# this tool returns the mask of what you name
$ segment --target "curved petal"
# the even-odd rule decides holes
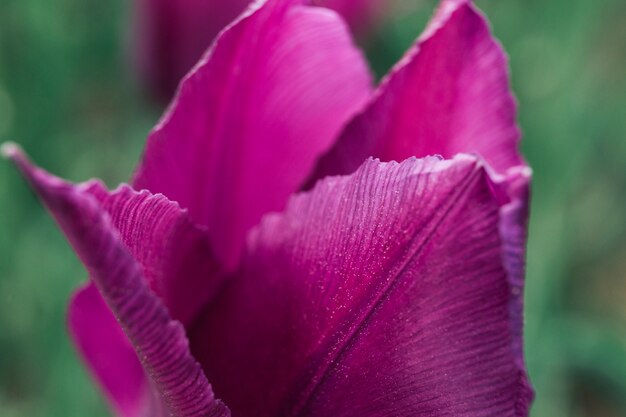
[[[210,245],[208,232],[192,223],[187,212],[178,205],[159,194],[154,195],[146,191],[137,192],[125,184],[110,192],[99,182],[91,182],[83,185],[82,192],[96,199],[101,209],[108,215],[122,242],[142,268],[143,274],[152,291],[160,298],[174,319],[186,325],[190,323],[208,300],[216,293],[224,278]]]
[[[211,252],[206,232],[195,227],[177,204],[168,201],[162,196],[153,196],[146,192],[136,192],[126,185],[110,193],[98,182],[92,182],[84,185],[81,191],[97,200],[101,209],[107,213],[120,238],[134,258],[141,266],[147,283],[164,304],[173,318],[186,325],[190,323],[198,312],[221,284],[221,278]],[[126,417],[142,417],[151,403],[149,385],[134,349],[94,285],[90,283],[75,294],[70,303],[68,314],[70,332],[82,356],[107,395],[112,406],[119,415]]]
[[[91,278],[131,342],[156,394],[156,401],[146,407],[154,414],[163,406],[170,415],[178,417],[209,416],[230,416],[228,409],[219,401],[215,399],[211,388],[201,368],[189,352],[187,339],[182,324],[171,318],[165,306],[148,286],[150,273],[143,273],[147,268],[138,261],[123,241],[122,236],[133,235],[135,239],[143,241],[142,245],[155,249],[160,246],[151,240],[166,240],[174,236],[169,234],[151,235],[151,232],[164,232],[160,225],[172,221],[172,213],[166,214],[169,208],[162,209],[165,199],[161,197],[148,197],[147,193],[130,195],[123,202],[111,203],[116,208],[106,207],[108,202],[98,195],[101,184],[92,182],[78,185],[72,185],[30,165],[25,156],[15,147],[5,147],[2,152],[13,159],[57,221],[89,272]],[[114,216],[118,208],[125,212],[126,226],[132,230],[120,230],[116,228],[109,212]],[[122,407],[129,401],[134,408],[139,402],[117,399],[112,401]],[[129,378],[137,378],[136,369],[131,367]],[[109,331],[111,322],[104,316],[105,325]],[[152,224],[152,231],[138,226]]]
[[[330,147],[340,129],[370,95],[370,76],[362,56],[353,45],[341,19],[334,13],[325,9],[302,6],[300,1],[268,0],[257,2],[235,23],[222,33],[212,48],[184,82],[171,108],[149,137],[143,161],[137,172],[134,183],[136,187],[162,193],[188,210],[195,222],[209,227],[212,242],[220,261],[228,267],[236,266],[246,233],[266,212],[282,209],[289,195],[299,187],[309,174],[317,157]]]
[[[135,351],[116,319],[93,283],[87,285],[77,290],[70,302],[68,312],[68,325],[70,334],[83,359],[103,390],[108,401],[118,416],[126,417],[144,417],[150,410],[152,395],[150,385]]]
[[[502,211],[510,202],[475,157],[463,155],[450,160],[412,158],[400,164],[369,160],[352,176],[326,178],[313,189],[292,199],[283,214],[269,215],[252,231],[240,276],[232,280],[190,335],[192,346],[219,395],[231,405],[234,415],[380,416],[526,416],[531,395],[519,349],[517,287],[512,286],[511,274],[523,274],[523,266],[503,257],[513,243],[502,240]],[[523,255],[523,238],[516,250]]]
[[[528,225],[531,170],[526,167],[510,170],[506,177],[500,178],[496,187],[500,188],[506,199],[500,211],[500,233],[503,244],[503,262],[511,290],[510,312],[511,320],[511,330],[513,337],[513,344],[519,366],[523,367],[524,360],[523,353],[523,294],[525,271],[525,253]],[[526,408],[534,396],[529,384],[528,392],[529,398],[525,403]]]
[[[134,16],[133,57],[140,73],[142,83],[149,87],[160,99],[171,99],[179,82],[200,58],[220,31],[238,16],[251,1],[248,0],[136,0]]]
[[[315,173],[309,181],[310,185],[327,175],[349,173],[354,171],[366,157],[372,156],[385,160],[403,160],[411,156],[441,155],[451,157],[458,153],[477,153],[498,172],[503,174],[508,168],[524,164],[518,152],[519,132],[515,120],[516,105],[510,91],[506,56],[491,34],[486,20],[468,0],[445,0],[422,36],[382,83],[365,111],[354,119],[343,132],[338,142],[319,162]]]

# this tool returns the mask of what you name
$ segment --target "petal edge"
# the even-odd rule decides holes
[[[2,153],[14,161],[58,223],[87,269],[92,279],[124,329],[155,389],[168,411],[175,417],[226,417],[230,415],[228,408],[219,400],[215,399],[212,389],[200,366],[190,354],[184,329],[180,323],[171,319],[167,310],[147,285],[140,266],[121,241],[110,220],[95,198],[83,191],[91,184],[73,185],[50,175],[44,171],[31,165],[24,154],[14,145],[2,147]]]

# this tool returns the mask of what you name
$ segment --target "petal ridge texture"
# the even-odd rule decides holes
[[[68,329],[71,337],[80,355],[102,390],[107,401],[116,415],[123,417],[142,417],[150,410],[154,401],[152,389],[134,348],[115,317],[93,283],[89,282],[75,291],[69,303],[67,315]]]
[[[464,155],[447,161],[437,158],[409,159],[400,164],[369,160],[352,176],[326,178],[310,192],[293,197],[284,213],[268,215],[251,233],[240,276],[230,281],[224,293],[205,314],[205,318],[191,334],[192,348],[204,367],[217,392],[231,407],[236,415],[282,416],[524,416],[529,398],[522,364],[518,363],[510,321],[511,290],[502,256],[503,247],[499,227],[501,205],[482,164],[474,157]],[[209,334],[221,334],[218,340]]]
[[[74,185],[52,176],[38,168],[32,166],[17,149],[10,156],[16,163],[58,223],[87,269],[93,281],[124,330],[135,349],[144,369],[169,415],[180,417],[229,416],[230,412],[221,401],[217,400],[200,366],[190,354],[184,329],[181,323],[172,319],[166,308],[149,287],[141,266],[121,240],[108,214],[89,190],[102,187],[97,181]],[[153,404],[152,412],[157,411],[162,404]]]

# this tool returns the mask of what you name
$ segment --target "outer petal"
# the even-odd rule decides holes
[[[250,2],[250,0],[136,0],[134,20],[134,47],[133,56],[136,61],[143,82],[164,99],[171,98],[179,82],[198,60],[220,31],[240,14]]]
[[[162,404],[170,415],[178,417],[189,416],[226,416],[230,413],[222,403],[214,398],[212,390],[201,368],[188,351],[188,344],[183,327],[179,322],[171,318],[166,308],[148,285],[150,274],[133,255],[121,237],[131,235],[147,247],[155,239],[166,240],[174,235],[167,234],[151,235],[151,231],[156,233],[163,232],[162,224],[172,220],[160,205],[166,204],[157,197],[142,199],[147,195],[135,194],[115,203],[98,194],[99,183],[72,185],[31,166],[16,147],[5,147],[2,151],[14,160],[57,221],[88,270],[92,279],[132,344],[157,395],[155,402],[145,408],[138,406],[138,400],[114,398],[113,403],[126,415],[149,409],[151,414],[158,414]],[[138,217],[130,217],[126,225],[130,230],[121,231],[116,228],[107,210],[113,214],[125,211]],[[119,343],[119,334],[108,333],[116,337],[113,354],[121,356],[126,354]],[[139,381],[133,361],[129,359],[129,379]],[[94,325],[103,323],[107,331],[112,332],[111,320],[104,315]],[[80,306],[84,292],[74,302],[74,314]],[[153,230],[142,229],[141,224],[152,224]],[[116,395],[119,387],[107,391]],[[107,383],[103,375],[99,375],[105,387]],[[76,315],[69,318],[76,325]],[[159,244],[151,246],[158,251]],[[95,308],[96,315],[103,310]],[[138,387],[137,394],[142,395]],[[86,354],[85,346],[81,346]]]
[[[188,325],[206,301],[213,295],[221,280],[211,253],[206,232],[195,227],[177,204],[167,201],[163,196],[153,196],[146,192],[137,193],[125,185],[111,194],[99,183],[93,182],[83,186],[82,192],[94,197],[109,216],[122,241],[141,266],[148,284],[163,302],[174,319]],[[70,331],[83,357],[100,383],[118,414],[129,417],[145,415],[145,409],[150,406],[149,385],[135,351],[93,284],[78,291],[71,301],[68,314]]]
[[[168,201],[162,196],[153,196],[146,192],[137,193],[125,185],[110,194],[98,181],[84,185],[81,191],[95,198],[110,218],[122,241],[141,266],[148,284],[164,303],[173,318],[185,324],[189,323],[212,295],[221,282],[208,242],[206,232],[195,227],[177,204]],[[71,334],[83,357],[107,394],[114,409],[122,416],[143,416],[151,401],[149,385],[135,351],[92,282],[76,293],[70,304],[68,315]]]
[[[530,181],[531,173],[529,168],[523,166],[519,169],[511,169],[506,177],[500,179],[496,186],[506,195],[506,201],[500,212],[500,233],[503,244],[503,264],[506,270],[511,292],[510,313],[515,355],[521,369],[524,365],[523,346],[523,294],[525,271],[525,250],[527,238],[529,207]],[[520,414],[525,412],[534,395],[528,381],[526,379],[528,399],[521,404]]]
[[[519,351],[517,288],[511,285],[511,273],[520,274],[523,266],[510,263],[502,257],[510,248],[500,231],[502,210],[510,203],[474,157],[460,156],[450,161],[409,159],[401,164],[368,160],[353,176],[325,178],[310,192],[292,198],[284,214],[270,215],[252,232],[241,275],[232,281],[191,336],[192,350],[198,354],[218,394],[232,406],[234,415],[335,416],[526,416],[531,395]]]
[[[93,283],[89,283],[75,293],[69,305],[68,318],[69,331],[81,355],[102,388],[111,406],[119,416],[128,417],[143,417],[150,409],[153,397],[150,385],[135,351],[116,319]]]
[[[345,121],[357,111],[369,95],[370,77],[361,55],[353,46],[342,22],[334,13],[325,9],[303,6],[297,0],[269,0],[257,2],[234,24],[222,34],[191,75],[184,81],[173,105],[149,137],[144,159],[135,177],[135,187],[162,193],[187,208],[195,222],[209,227],[212,241],[220,260],[230,267],[236,265],[246,232],[268,211],[282,209],[288,197],[308,176],[317,157],[329,148]]]
[[[338,12],[347,22],[355,35],[365,35],[376,23],[382,19],[385,9],[389,7],[390,0],[313,0],[312,3],[318,5],[330,8]]]
[[[515,102],[509,90],[506,58],[501,48],[491,36],[487,22],[468,0],[444,0],[433,20],[414,46],[385,79],[364,112],[354,119],[344,131],[336,146],[321,159],[310,183],[327,175],[353,172],[367,156],[374,156],[384,160],[402,160],[411,156],[420,157],[437,154],[450,157],[458,153],[478,153],[498,172],[503,173],[510,167],[523,164],[517,148],[520,135],[515,122]]]
[[[224,276],[220,272],[220,268],[213,255],[207,231],[192,223],[187,212],[176,203],[170,201],[162,195],[154,195],[146,191],[138,192],[123,184],[111,193],[99,182],[91,182],[83,185],[83,191],[96,199],[102,209],[106,212],[124,244],[142,268],[144,276],[151,289],[163,302],[174,319],[188,325],[204,305],[216,292]]]

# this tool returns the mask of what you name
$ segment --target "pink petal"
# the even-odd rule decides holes
[[[32,166],[16,147],[4,147],[3,152],[13,159],[57,221],[89,272],[91,278],[132,344],[154,389],[158,399],[144,408],[140,399],[131,398],[132,393],[122,393],[123,397],[119,397],[122,385],[113,388],[111,378],[118,376],[119,369],[109,370],[107,375],[98,375],[108,394],[119,396],[111,400],[123,416],[132,416],[147,409],[153,414],[158,414],[162,404],[172,417],[229,416],[229,411],[220,401],[215,399],[211,388],[201,368],[189,352],[187,339],[182,324],[170,316],[167,309],[147,284],[158,285],[157,281],[150,281],[159,274],[148,269],[159,264],[140,264],[151,256],[159,256],[160,240],[165,242],[165,246],[178,243],[167,240],[178,236],[176,227],[186,227],[181,213],[172,208],[173,204],[161,197],[140,193],[124,188],[110,196],[105,196],[100,184],[95,182],[73,185]],[[127,378],[140,384],[133,392],[137,395],[143,395],[136,364],[129,357],[118,332],[100,306],[93,305],[81,312],[82,297],[90,297],[90,293],[80,292],[74,300],[70,314],[70,324],[74,333],[80,331],[85,320],[96,319],[91,325],[103,324],[103,336],[112,336],[110,354],[129,365]],[[83,355],[100,354],[103,352],[91,349],[96,335],[82,335],[77,338]],[[127,230],[116,228],[116,213],[121,215]],[[124,240],[136,239],[135,255]],[[97,372],[105,367],[99,364],[91,367]],[[87,331],[98,332],[99,328],[82,328]],[[153,254],[140,252],[154,250]]]
[[[146,191],[137,192],[125,184],[110,192],[99,182],[91,182],[84,185],[83,192],[88,193],[97,200],[102,210],[106,212],[124,244],[137,262],[141,265],[144,276],[151,289],[162,301],[174,319],[187,326],[198,312],[215,293],[220,286],[224,277],[213,255],[207,231],[192,223],[187,212],[178,205],[159,194],[154,195]]]
[[[161,98],[168,99],[172,97],[179,82],[198,60],[220,31],[244,10],[251,0],[136,0],[135,4],[133,41],[134,45],[133,57],[140,72],[141,81]]]
[[[282,209],[289,195],[299,188],[310,172],[317,157],[329,148],[343,125],[363,104],[370,92],[370,76],[361,55],[352,44],[342,21],[333,13],[325,9],[302,6],[300,1],[269,0],[257,2],[232,26],[224,32],[183,84],[172,106],[150,136],[144,158],[135,178],[135,186],[164,194],[188,209],[194,221],[209,228],[213,245],[220,260],[228,267],[236,266],[246,233],[266,212]]]
[[[312,0],[313,4],[326,7],[337,11],[347,22],[355,35],[366,35],[383,17],[385,9],[389,7],[389,0]]]
[[[410,159],[400,164],[368,160],[353,176],[325,178],[312,191],[292,198],[284,214],[270,215],[252,232],[240,275],[228,286],[190,337],[193,347],[220,397],[229,403],[235,415],[378,416],[526,416],[532,394],[527,381],[519,346],[517,290],[513,283],[524,267],[507,257],[514,243],[500,232],[509,227],[502,212],[512,202],[487,175],[478,159],[464,154],[448,161],[436,158]],[[523,256],[523,238],[515,250]]]
[[[160,298],[173,318],[187,325],[215,292],[221,282],[219,273],[211,255],[206,232],[195,227],[177,204],[168,201],[162,196],[153,196],[146,192],[137,193],[125,185],[110,194],[98,181],[84,185],[81,191],[95,198],[107,214],[125,246],[143,269],[144,277],[151,288]],[[142,417],[151,401],[149,386],[134,348],[122,331],[113,314],[102,299],[94,285],[90,284],[78,291],[70,304],[68,316],[71,334],[78,348],[118,414],[127,417]]]
[[[497,172],[504,173],[508,168],[524,164],[518,152],[519,131],[515,122],[515,101],[510,92],[506,57],[498,43],[493,39],[485,19],[468,0],[444,0],[433,20],[415,45],[397,65],[383,82],[364,112],[355,118],[344,131],[336,146],[322,158],[309,184],[327,175],[353,172],[367,156],[374,156],[384,160],[402,160],[411,156],[441,155],[447,158],[459,153],[476,153],[486,160]]]
[[[111,311],[92,282],[76,292],[70,303],[68,314],[68,324],[71,335],[81,355],[92,373],[101,386],[111,406],[120,417],[144,417],[149,410],[152,399],[151,389],[140,362],[134,349]]]
[[[519,365],[523,367],[523,292],[525,272],[525,250],[526,246],[529,209],[530,179],[531,173],[529,168],[523,167],[510,171],[506,177],[502,177],[496,185],[506,197],[506,201],[500,211],[500,233],[503,244],[503,264],[506,270],[511,292],[510,313],[514,347]],[[532,400],[532,391],[529,385],[529,401]]]

